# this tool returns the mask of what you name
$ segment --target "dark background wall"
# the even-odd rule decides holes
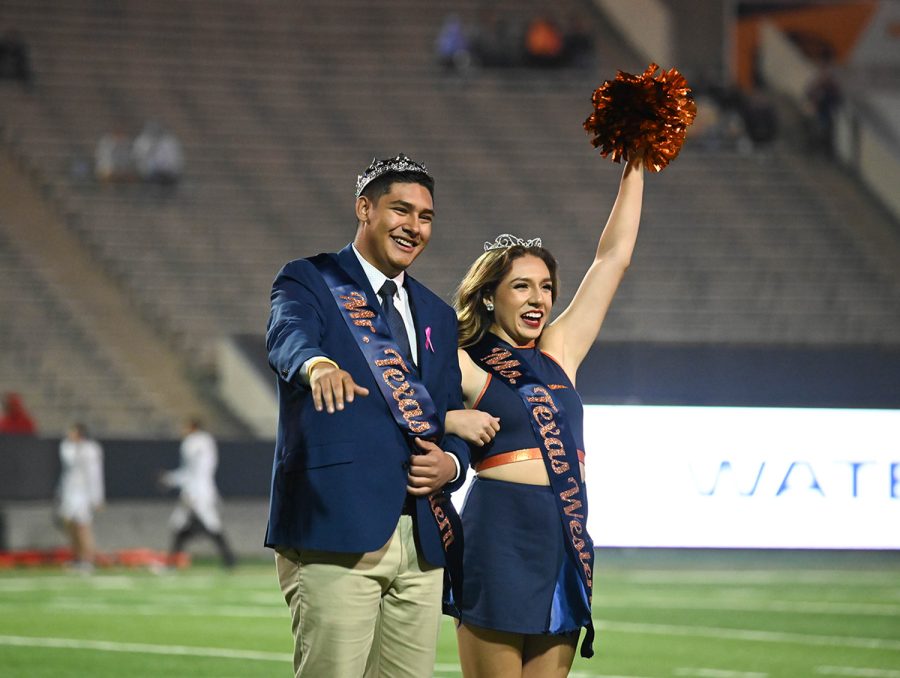
[[[900,408],[900,349],[849,347],[787,347],[602,343],[588,355],[578,374],[578,388],[585,403],[717,406]],[[156,482],[161,470],[177,467],[179,440],[103,440],[108,500],[166,497]],[[59,472],[58,441],[25,437],[0,437],[0,500],[52,499]],[[216,480],[223,497],[264,497],[268,495],[274,444],[270,441],[248,440],[244,441],[219,441],[220,462]],[[265,364],[258,366],[268,374]]]
[[[102,440],[107,500],[149,498],[160,498],[173,495],[175,490],[161,489],[157,482],[160,472],[177,467],[179,456],[179,440]],[[53,498],[59,474],[58,441],[26,437],[0,437],[0,500],[44,500]],[[268,495],[274,444],[268,441],[220,441],[217,483],[222,496],[235,498],[264,497]]]
[[[578,374],[578,389],[586,403],[634,403],[660,405],[887,408],[900,408],[900,349],[880,347],[832,347],[729,345],[691,345],[636,343],[605,343],[601,341],[588,355]]]

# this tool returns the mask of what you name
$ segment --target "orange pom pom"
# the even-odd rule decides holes
[[[591,143],[606,157],[612,154],[612,161],[628,160],[641,153],[647,171],[658,172],[677,156],[684,142],[687,127],[692,123],[696,114],[696,105],[689,96],[690,90],[684,77],[674,68],[653,77],[659,66],[652,62],[643,74],[637,76],[619,71],[615,80],[608,80],[595,90],[592,97],[594,110],[584,123],[585,130],[593,136]]]

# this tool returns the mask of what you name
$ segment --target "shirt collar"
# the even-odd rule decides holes
[[[377,294],[388,277],[369,262],[363,256],[353,243],[352,248],[370,284]],[[398,290],[402,290],[405,279],[405,271],[401,271],[400,274],[392,279],[396,283]]]

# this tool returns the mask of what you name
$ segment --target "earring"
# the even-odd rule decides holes
[[[493,312],[494,310],[494,304],[490,301],[485,301],[485,306],[488,312]]]

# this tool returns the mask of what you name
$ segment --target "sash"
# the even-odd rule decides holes
[[[421,453],[412,440],[419,437],[436,443],[443,435],[443,423],[439,420],[436,407],[425,387],[406,363],[393,338],[386,322],[380,313],[380,304],[369,305],[365,294],[357,283],[327,254],[321,254],[309,259],[323,277],[386,402],[395,422],[404,434],[413,454]],[[455,600],[461,600],[462,582],[462,529],[461,522],[447,492],[442,491],[428,498],[429,509],[438,529],[446,560],[445,581]],[[420,496],[416,501],[418,515]]]
[[[574,577],[564,571],[556,586],[567,594],[562,601],[555,594],[551,614],[551,633],[554,621],[567,613],[589,620],[585,623],[586,632],[581,648],[581,656],[587,658],[593,656],[594,630],[590,615],[592,591],[594,548],[586,528],[587,514],[587,498],[581,478],[577,447],[562,405],[554,400],[551,389],[536,375],[529,362],[515,358],[513,347],[489,332],[482,340],[468,350],[474,361],[518,394],[530,415],[529,419],[538,445],[541,451],[560,518],[567,554],[578,576]]]

